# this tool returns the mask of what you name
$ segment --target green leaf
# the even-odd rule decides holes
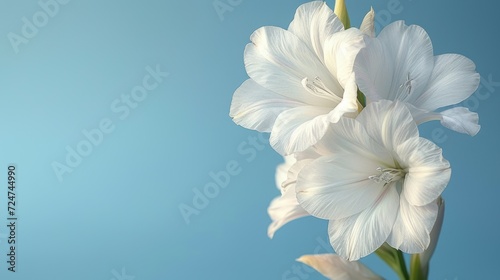
[[[341,21],[343,24],[345,29],[351,28],[350,21],[346,5],[344,0],[336,0],[335,3],[334,12]]]

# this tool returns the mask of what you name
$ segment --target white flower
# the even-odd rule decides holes
[[[296,260],[312,267],[329,279],[332,280],[380,280],[384,279],[374,273],[360,262],[350,262],[334,254],[321,254],[317,255],[305,255]]]
[[[271,132],[270,142],[274,149],[284,156],[297,151],[301,151],[316,143],[324,134],[330,123],[336,123],[345,113],[355,117],[358,110],[357,89],[352,71],[355,56],[363,45],[363,36],[360,30],[353,28],[346,30],[330,8],[322,1],[313,1],[300,6],[287,30],[270,26],[260,28],[251,35],[251,43],[246,46],[244,56],[246,70],[250,78],[243,83],[234,93],[230,111],[230,115],[236,123],[244,127],[262,132]],[[368,20],[364,23],[363,30],[371,30],[372,22]]]
[[[476,73],[474,63],[466,57],[456,54],[446,54],[434,56],[431,40],[423,28],[415,25],[406,26],[402,20],[391,24],[384,28],[376,38],[366,37],[366,47],[361,50],[355,60],[354,69],[359,89],[366,95],[368,102],[374,102],[382,99],[403,101],[408,105],[417,123],[433,120],[440,120],[444,126],[458,132],[474,135],[479,131],[478,116],[464,107],[457,107],[441,112],[435,112],[440,108],[456,104],[468,98],[478,87],[481,77]]]
[[[282,195],[272,200],[268,208],[268,213],[272,220],[272,222],[268,228],[268,235],[271,239],[277,230],[290,221],[309,215],[299,204],[296,197],[295,186],[296,177],[298,172],[290,168],[297,162],[293,156],[285,156],[285,163],[278,165],[276,172],[276,184]]]
[[[395,248],[411,254],[423,252],[429,245],[429,234],[435,222],[438,211],[436,200],[445,188],[450,178],[451,170],[448,162],[442,156],[441,149],[428,140],[419,137],[417,127],[407,107],[401,103],[384,100],[367,106],[356,119],[343,118],[329,130],[320,143],[314,147],[314,152],[323,155],[301,169],[296,185],[297,198],[301,206],[313,216],[329,220],[329,231],[330,241],[337,254],[350,260],[356,260],[373,252],[385,242]]]

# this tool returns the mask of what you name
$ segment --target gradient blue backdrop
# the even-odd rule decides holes
[[[73,0],[59,6],[45,23],[38,1],[1,0],[0,5],[0,183],[0,279],[137,279],[323,279],[319,274],[305,270],[293,260],[304,254],[327,251],[326,222],[312,218],[301,219],[282,228],[271,241],[266,234],[269,221],[266,211],[269,201],[279,193],[274,185],[275,166],[283,160],[268,146],[249,142],[258,134],[235,125],[228,116],[232,93],[247,78],[243,63],[243,50],[254,30],[265,25],[287,27],[301,1],[289,0],[121,1]],[[399,19],[423,26],[431,36],[436,54],[451,52],[465,55],[473,60],[486,83],[465,105],[480,113],[482,131],[473,138],[442,129],[435,123],[422,126],[422,134],[438,143],[453,166],[453,177],[444,195],[447,205],[442,235],[431,266],[431,279],[493,279],[497,273],[500,249],[499,126],[500,55],[498,3],[493,1],[421,0],[347,0],[352,24],[357,27],[371,5],[378,12],[377,27]],[[7,166],[13,162],[17,167],[17,243],[17,273],[7,271],[6,215]],[[188,225],[179,210],[180,204],[192,205],[195,193],[213,180],[209,173],[225,170],[228,164],[238,164],[239,173],[195,215],[190,216]],[[107,118],[113,127],[82,161],[59,179],[53,169],[54,161],[64,164],[68,146],[73,149],[86,138],[81,131],[95,129]],[[125,117],[110,107],[141,84],[149,66],[170,74]],[[11,33],[21,35],[25,16],[31,23],[35,14],[44,25],[15,49],[8,38]],[[373,255],[362,261],[389,280],[396,276]],[[214,7],[214,3],[229,5],[221,15]]]

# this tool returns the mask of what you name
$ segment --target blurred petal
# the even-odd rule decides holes
[[[310,266],[326,277],[332,280],[360,280],[364,279],[369,280],[380,280],[384,279],[377,275],[360,262],[350,262],[334,254],[321,254],[317,255],[304,255],[296,260]]]
[[[309,215],[299,204],[296,199],[295,184],[291,184],[288,188],[283,188],[282,186],[286,181],[291,168],[297,164],[294,156],[284,157],[285,162],[277,167],[275,176],[276,184],[282,195],[272,200],[268,208],[268,213],[272,221],[268,228],[268,234],[269,238],[273,238],[275,232],[284,225],[289,222],[298,218]]]
[[[283,192],[281,196],[274,199],[268,208],[268,213],[272,220],[272,222],[268,228],[268,234],[269,238],[273,238],[275,232],[284,225],[289,222],[296,219],[310,215],[298,204],[296,197],[295,189],[295,185],[292,185],[283,190]]]
[[[275,180],[276,186],[281,192],[282,190],[282,184],[287,180],[288,174],[289,171],[292,166],[295,165],[296,161],[295,157],[292,155],[288,156],[284,156],[284,163],[278,165],[276,169]]]

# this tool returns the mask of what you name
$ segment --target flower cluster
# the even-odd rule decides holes
[[[423,28],[415,25],[408,26],[402,21],[391,23],[376,35],[374,28],[374,10],[369,11],[359,29],[347,26],[322,0],[300,5],[288,29],[266,26],[255,31],[244,51],[245,67],[249,77],[234,93],[230,113],[234,122],[246,128],[270,133],[270,145],[286,159],[277,169],[277,184],[282,194],[271,202],[268,211],[272,221],[267,232],[271,238],[281,226],[292,220],[309,215],[328,220],[330,243],[338,255],[306,257],[312,263],[334,262],[341,266],[337,258],[354,262],[386,245],[410,254],[423,254],[431,243],[431,234],[440,212],[441,194],[449,182],[451,171],[449,162],[443,158],[441,149],[430,141],[419,136],[418,124],[438,119],[444,127],[474,136],[480,129],[477,114],[463,107],[451,107],[469,97],[479,86],[479,76],[472,61],[462,55],[452,54],[434,55],[431,40]]]

